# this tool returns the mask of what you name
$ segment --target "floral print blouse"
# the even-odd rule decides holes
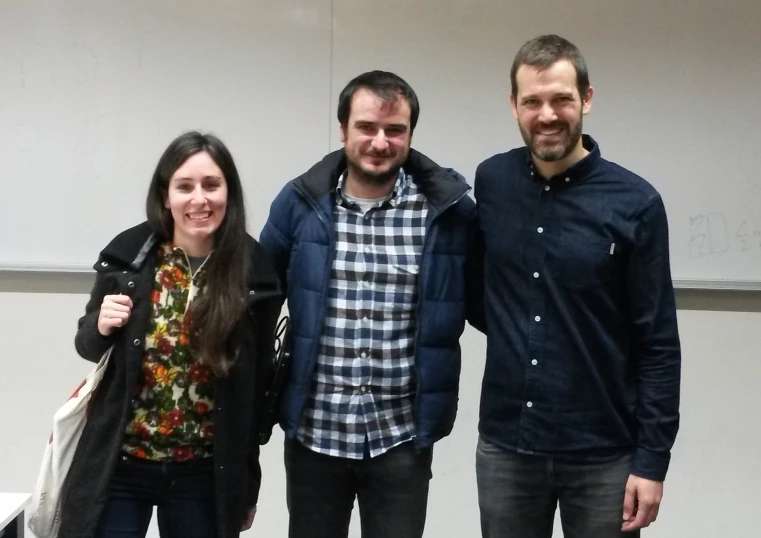
[[[192,276],[189,259],[181,249],[167,243],[160,246],[157,255],[157,269],[151,298],[152,314],[145,345],[141,376],[132,403],[132,415],[128,421],[123,444],[123,451],[138,458],[157,461],[182,461],[212,456],[214,389],[212,367],[195,359],[191,352],[185,315],[191,302],[203,289],[204,270],[203,263]]]

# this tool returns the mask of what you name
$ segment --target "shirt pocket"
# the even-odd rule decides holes
[[[613,280],[616,274],[617,265],[616,246],[612,240],[592,235],[563,232],[557,241],[554,250],[553,271],[556,281],[565,288],[574,291],[592,289],[603,286]]]
[[[422,245],[407,245],[409,246],[391,247],[385,247],[379,252],[377,256],[369,260],[368,267],[372,267],[372,270],[381,274],[385,273],[389,279],[390,283],[409,286],[415,284],[420,270],[420,264],[422,253]]]
[[[393,263],[390,267],[391,274],[408,275],[416,276],[419,272],[419,265],[415,264],[401,263]]]

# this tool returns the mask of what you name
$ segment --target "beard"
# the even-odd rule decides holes
[[[561,160],[568,156],[577,146],[582,134],[582,116],[580,116],[578,122],[571,124],[566,121],[557,121],[550,124],[544,124],[540,127],[551,129],[556,128],[562,129],[560,138],[558,142],[550,145],[536,143],[535,138],[539,135],[529,130],[519,123],[519,128],[523,139],[526,145],[530,150],[532,154],[542,161],[547,162],[552,162]]]
[[[403,164],[407,157],[407,153],[397,156],[397,158],[391,161],[387,168],[379,170],[375,169],[370,169],[363,167],[361,161],[352,157],[347,151],[346,155],[347,161],[347,166],[352,172],[355,177],[368,183],[376,185],[385,185],[396,179]]]

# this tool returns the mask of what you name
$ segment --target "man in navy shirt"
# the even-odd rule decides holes
[[[582,131],[582,118],[590,111],[593,93],[585,62],[578,49],[562,37],[547,35],[529,41],[519,50],[511,69],[511,106],[526,146],[486,159],[476,170],[475,191],[484,243],[485,314],[488,339],[486,369],[483,381],[477,455],[477,473],[483,537],[550,538],[558,503],[565,538],[634,536],[656,518],[678,425],[681,355],[669,258],[667,218],[660,194],[643,178],[601,157],[600,146]]]

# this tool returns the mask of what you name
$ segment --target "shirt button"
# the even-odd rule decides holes
[[[361,386],[360,388],[360,392],[363,393],[363,394],[367,392],[367,387],[365,386]]]
[[[538,363],[539,362],[535,359],[534,358],[531,362],[532,365],[537,365]]]
[[[534,272],[533,275],[534,278],[539,278],[539,276],[540,276],[538,272]]]
[[[537,232],[541,234],[544,231],[542,227],[538,227],[540,228],[537,228]]]
[[[365,250],[366,253],[370,253],[372,250],[373,249],[369,246],[367,246],[366,245]]]
[[[548,185],[544,187],[545,192],[546,191],[550,191],[550,189],[551,189],[549,185]]]
[[[570,177],[566,177],[565,180],[565,182],[570,182]]]
[[[254,290],[250,290],[249,293],[249,295],[255,295],[255,291]]]
[[[541,317],[539,316],[537,316],[534,318],[536,322],[540,322],[541,321]]]
[[[530,401],[528,401],[526,405],[529,408],[533,407],[533,403]]]
[[[104,261],[105,262],[101,262],[101,266],[103,267],[107,267],[108,265],[108,263]]]
[[[360,353],[360,357],[362,358],[366,358],[367,356],[366,351],[365,353],[364,351]]]
[[[135,339],[133,342],[133,343],[135,346],[139,346],[140,345],[140,341],[139,339]]]
[[[133,281],[129,281],[131,282],[128,282],[128,287],[133,288],[134,288],[135,285]]]
[[[368,322],[368,318],[366,317],[365,316],[362,320],[363,323],[367,323]]]

